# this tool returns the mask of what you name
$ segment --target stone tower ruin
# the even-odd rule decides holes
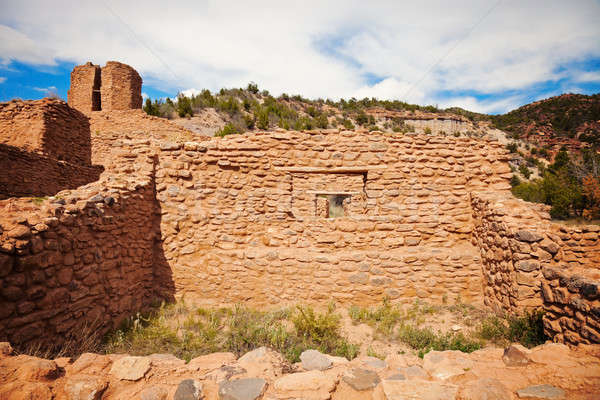
[[[142,79],[135,69],[128,65],[114,61],[108,61],[106,65],[102,68],[89,62],[83,65],[76,66],[71,73],[71,86],[68,92],[68,104],[82,112],[119,110],[140,109],[142,105],[141,89],[142,85]]]

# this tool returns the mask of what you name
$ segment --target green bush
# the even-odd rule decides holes
[[[227,123],[222,129],[218,130],[215,134],[215,136],[223,137],[232,134],[238,134],[242,132],[237,128],[237,127],[230,123]]]
[[[518,146],[516,142],[512,142],[506,145],[506,149],[508,149],[510,153],[516,153],[518,149]]]
[[[519,167],[519,172],[527,179],[529,179],[532,173],[532,172],[525,164],[521,164]]]
[[[424,133],[428,135],[431,135],[432,134],[432,130],[428,127],[427,126],[424,130]]]

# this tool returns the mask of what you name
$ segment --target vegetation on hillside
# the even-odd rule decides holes
[[[553,218],[562,219],[573,217],[582,217],[588,219],[596,219],[600,217],[600,157],[595,148],[584,149],[581,154],[570,154],[564,146],[554,158],[554,162],[547,167],[532,156],[528,158],[530,165],[535,165],[541,178],[523,182],[515,175],[511,181],[513,195],[527,201],[543,203],[551,206],[550,214]],[[526,164],[522,164],[518,169],[527,179],[531,173]]]
[[[493,115],[489,117],[496,127],[511,133],[517,138],[524,138],[528,135],[536,135],[541,132],[550,137],[560,137],[577,138],[581,141],[593,144],[600,144],[600,94],[591,95],[565,94],[560,96],[553,97],[526,105],[502,115]]]
[[[329,100],[320,99],[311,100],[298,95],[291,96],[284,93],[276,98],[267,91],[260,91],[255,83],[251,83],[244,89],[221,89],[218,93],[213,93],[206,89],[193,96],[178,95],[176,101],[169,99],[146,99],[143,110],[150,115],[167,118],[182,117],[191,117],[201,113],[204,109],[211,108],[223,115],[227,123],[216,135],[221,136],[239,133],[255,129],[263,130],[277,128],[300,130],[309,130],[319,128],[340,127],[351,129],[360,126],[370,130],[389,129],[395,132],[407,132],[415,129],[399,118],[395,118],[382,127],[378,126],[374,117],[365,111],[371,108],[379,107],[389,111],[403,111],[411,113],[418,111],[437,113],[444,112],[434,106],[421,106],[396,100],[381,100],[374,98]]]

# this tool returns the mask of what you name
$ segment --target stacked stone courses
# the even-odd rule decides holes
[[[5,103],[0,103],[0,143],[21,148],[27,151],[39,153],[57,160],[67,161],[72,164],[91,165],[91,147],[89,121],[85,115],[69,106],[61,100],[47,98],[42,100],[28,101],[15,100]]]
[[[336,130],[252,132],[220,138],[201,138],[167,121],[145,115],[141,110],[141,79],[131,67],[110,61],[100,72],[91,64],[76,68],[68,101],[87,112],[95,108],[94,100],[77,100],[79,87],[95,88],[101,79],[102,112],[88,112],[89,119],[59,100],[0,104],[0,200],[0,222],[0,339],[19,344],[56,345],[92,325],[102,333],[117,326],[120,321],[160,300],[182,297],[194,303],[217,304],[240,303],[271,308],[300,303],[378,304],[385,298],[397,303],[460,301],[473,304],[483,303],[499,314],[515,314],[544,308],[544,330],[557,341],[573,344],[600,343],[600,228],[592,226],[572,227],[551,222],[547,207],[515,199],[510,192],[509,154],[501,143],[487,138]],[[331,201],[339,202],[340,214],[328,219]],[[51,196],[35,200],[15,197],[28,195]]]
[[[108,61],[103,68],[90,62],[75,67],[71,74],[71,86],[68,92],[68,101],[71,106],[84,113],[89,114],[94,111],[107,111],[141,109],[142,105],[141,91],[142,87],[142,79],[135,69],[128,65],[114,61]]]
[[[141,94],[142,80],[137,71],[128,65],[113,61],[109,61],[102,69],[101,76],[101,95],[102,111],[117,110],[142,109],[142,98]]]
[[[94,65],[90,62],[83,65],[76,66],[71,73],[71,86],[68,92],[68,102],[70,106],[83,112],[88,113],[92,111],[99,111],[101,107],[100,84],[101,86],[101,71],[100,66]]]

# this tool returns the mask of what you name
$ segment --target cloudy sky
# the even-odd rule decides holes
[[[459,106],[476,111],[494,113],[503,112],[535,100],[566,92],[591,94],[600,92],[600,0],[555,0],[355,1],[147,1],[140,2],[111,0],[45,1],[0,1],[0,102],[13,98],[40,98],[53,91],[66,99],[70,71],[74,65],[90,61],[102,65],[108,60],[118,60],[130,64],[140,72],[144,81],[143,92],[151,97],[172,96],[181,91],[204,88],[245,87],[250,80],[273,93],[301,94],[310,98],[374,97],[447,107]]]

